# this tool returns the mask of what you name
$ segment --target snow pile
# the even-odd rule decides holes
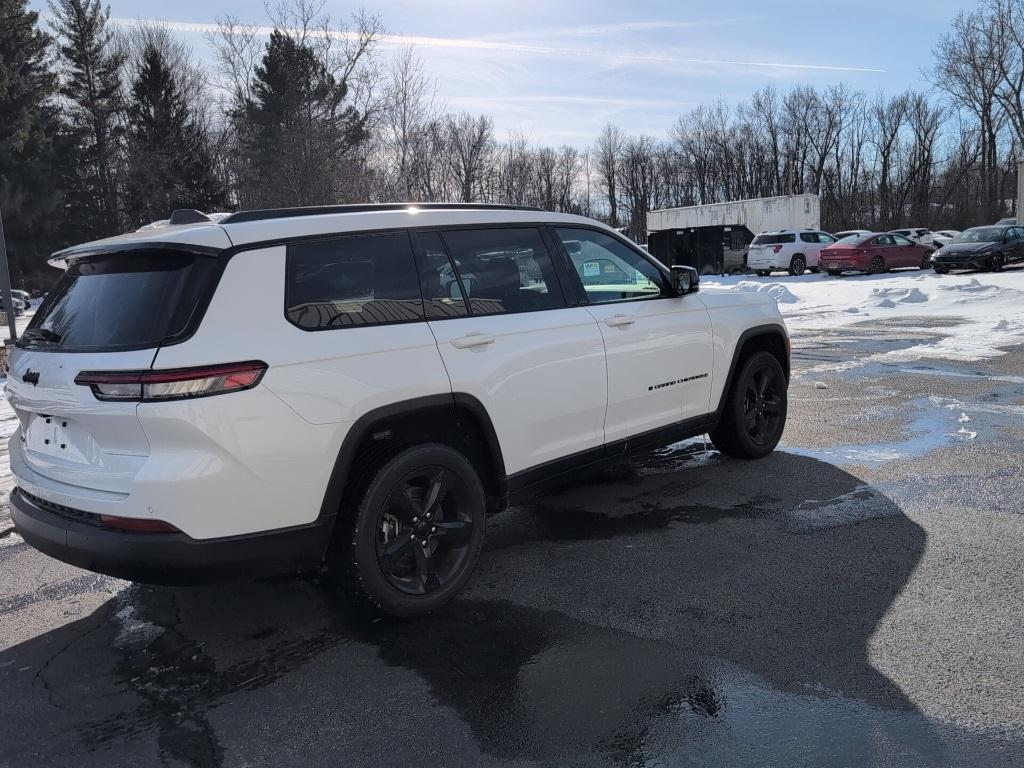
[[[900,304],[911,304],[924,303],[928,301],[928,296],[916,287],[909,288],[895,287],[886,287],[882,288],[873,288],[867,302],[867,306],[879,308],[893,308]]]
[[[793,335],[809,334],[875,320],[891,321],[905,319],[903,330],[917,329],[936,338],[924,343],[859,360],[858,364],[873,360],[885,362],[901,362],[925,359],[978,360],[1002,355],[1008,347],[1024,344],[1024,270],[1011,268],[1003,272],[937,275],[929,271],[909,270],[870,276],[832,277],[811,274],[777,281],[760,281],[735,277],[705,278],[701,283],[711,288],[766,293],[776,299]]]
[[[778,282],[766,282],[742,281],[732,286],[737,290],[746,292],[761,293],[769,295],[779,304],[793,304],[797,303],[801,300],[784,285]]]

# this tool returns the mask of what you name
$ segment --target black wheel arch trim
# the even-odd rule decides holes
[[[786,351],[785,359],[780,360],[788,383],[790,378],[791,364],[788,340],[788,333],[784,325],[777,323],[770,323],[751,327],[742,332],[734,345],[729,369],[718,405],[714,412],[716,421],[720,418],[726,405],[726,401],[735,380],[740,358],[740,354],[746,342],[753,338],[764,335],[776,335]]]
[[[324,519],[337,516],[343,499],[348,479],[355,462],[358,448],[377,425],[397,417],[432,411],[446,410],[454,413],[461,408],[472,414],[480,426],[483,438],[487,445],[491,466],[498,480],[500,495],[505,496],[505,471],[502,451],[491,419],[484,405],[475,397],[466,393],[441,393],[393,403],[370,410],[355,421],[346,434],[330,475],[318,519]]]

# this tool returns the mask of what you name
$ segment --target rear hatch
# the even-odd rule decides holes
[[[137,414],[136,401],[98,401],[89,386],[74,383],[82,371],[126,371],[150,369],[159,346],[186,338],[195,328],[212,291],[220,265],[216,257],[175,250],[149,249],[139,252],[121,252],[95,255],[73,262],[42,305],[12,352],[6,394],[20,421],[20,444],[27,467],[42,478],[81,488],[127,495],[135,475],[150,451]]]
[[[755,237],[748,248],[748,264],[755,262],[766,263],[774,263],[777,254],[782,248],[783,244],[795,242],[795,236],[791,234],[760,234]]]

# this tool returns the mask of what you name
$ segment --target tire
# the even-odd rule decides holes
[[[714,446],[723,453],[733,457],[751,459],[763,457],[772,451],[780,440],[785,425],[787,410],[787,384],[784,372],[777,358],[769,352],[763,351],[754,354],[743,363],[732,385],[719,423],[710,434]],[[770,402],[775,406],[770,411],[764,406]]]
[[[443,444],[431,443],[409,447],[383,462],[363,491],[357,507],[339,520],[328,556],[328,569],[339,585],[358,602],[379,612],[399,617],[414,617],[430,613],[451,601],[470,579],[479,558],[486,525],[486,500],[481,482],[472,465],[461,453]]]
[[[933,264],[933,268],[936,274],[943,275],[947,274],[949,271],[949,267],[937,264]]]
[[[875,256],[872,260],[868,270],[868,274],[880,274],[887,271],[885,265],[884,260],[879,256]]]
[[[793,256],[788,270],[790,275],[794,276],[803,275],[807,268],[806,265],[806,259],[800,254]]]
[[[996,272],[1001,272],[1005,264],[1004,256],[1000,253],[992,255],[989,260],[989,271]]]
[[[920,270],[926,270],[932,268],[931,254],[925,254],[922,258],[920,266]]]

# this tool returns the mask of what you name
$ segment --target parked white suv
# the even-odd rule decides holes
[[[762,233],[755,236],[749,247],[747,259],[747,268],[764,277],[775,271],[787,271],[792,275],[802,275],[809,268],[814,272],[818,272],[818,262],[821,249],[835,242],[835,238],[830,234],[814,230],[780,230],[782,231]]]
[[[721,452],[740,457],[762,457],[774,448],[785,425],[789,366],[788,335],[774,300],[733,291],[697,293],[697,274],[688,267],[666,268],[608,227],[583,217],[496,206],[386,205],[242,212],[215,221],[195,211],[176,212],[167,224],[61,251],[50,262],[67,268],[11,354],[7,394],[21,424],[10,443],[12,518],[24,540],[56,558],[96,571],[153,583],[190,583],[244,573],[319,568],[324,562],[355,595],[394,615],[418,615],[446,603],[468,581],[481,550],[486,514],[523,501],[551,482],[612,459],[707,432]]]

